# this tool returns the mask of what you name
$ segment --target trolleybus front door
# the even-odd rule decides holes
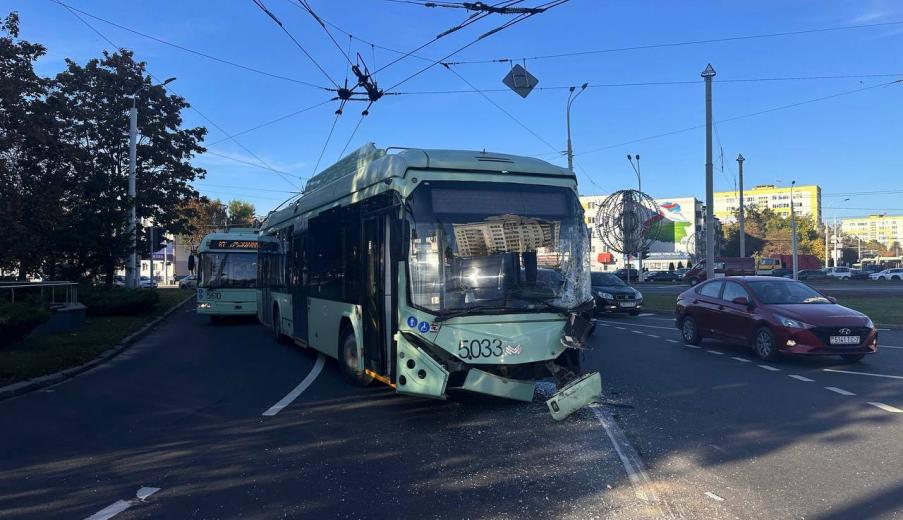
[[[386,273],[389,265],[387,261],[387,214],[363,219],[363,246],[362,251],[364,296],[363,309],[363,335],[365,368],[386,376],[388,372],[385,362],[386,340],[389,325],[386,320],[387,312],[386,296],[388,287]]]

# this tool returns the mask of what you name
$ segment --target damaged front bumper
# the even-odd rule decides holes
[[[578,377],[570,382],[545,402],[554,420],[561,421],[576,411],[596,401],[601,393],[601,376],[597,371]]]

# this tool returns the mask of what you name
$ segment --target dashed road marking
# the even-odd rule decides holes
[[[277,414],[283,409],[290,404],[308,388],[318,376],[323,367],[325,361],[324,357],[321,353],[317,358],[315,364],[307,375],[297,386],[278,402],[264,412],[262,416],[272,416]]]
[[[855,393],[836,387],[830,386],[823,387],[832,392],[842,395],[847,396],[851,396],[856,395]]]
[[[773,371],[780,371],[780,369],[768,365],[764,365],[760,364],[758,366],[766,370]]]
[[[895,413],[903,413],[903,410],[883,403],[877,402],[868,402],[868,404],[888,412]]]
[[[622,330],[626,330],[626,328],[624,327],[618,326],[615,328]]]
[[[792,374],[788,376],[788,377],[799,380],[799,381],[808,382],[814,382],[814,380],[800,375]]]
[[[739,357],[732,357],[732,359],[742,362],[749,363],[752,361],[750,360],[745,358]]]
[[[879,349],[883,349],[887,348],[894,349],[903,349],[903,346],[882,345],[878,345]]]
[[[631,330],[631,332],[638,334],[645,334],[644,332],[636,330]]]
[[[724,501],[724,498],[721,497],[711,492],[705,492],[705,496],[717,501]]]
[[[649,337],[653,338],[660,339],[660,336],[659,336],[652,334],[648,334]]]
[[[696,349],[701,349],[701,347],[699,346],[688,344],[683,344],[684,347]]]
[[[852,371],[843,370],[826,368],[822,371],[830,372],[850,374],[857,375],[862,375],[866,376],[887,378],[894,379],[899,379],[903,380],[903,376],[890,375],[886,374],[880,374]]]
[[[678,343],[678,341],[673,339],[666,339],[667,342],[674,343]]]
[[[642,313],[637,315],[639,316],[637,317],[642,317],[655,316],[655,314],[653,313]]]
[[[86,520],[107,520],[137,504],[143,502],[149,497],[160,490],[160,488],[148,487],[141,487],[136,493],[136,497],[128,500],[119,500],[110,505],[87,518]]]
[[[713,350],[706,350],[706,352],[717,355],[724,355],[724,353],[719,351]]]
[[[637,323],[629,323],[633,327],[637,327],[654,328],[666,330],[677,331],[676,327],[670,327],[650,325],[646,325]],[[619,322],[607,322],[610,323],[621,323]],[[619,328],[624,328],[622,327],[616,327]]]

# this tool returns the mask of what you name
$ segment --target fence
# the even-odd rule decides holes
[[[19,290],[20,298],[25,294],[40,294],[40,300],[44,302],[49,294],[49,304],[55,304],[60,303],[73,304],[78,302],[78,285],[76,282],[62,281],[57,282],[32,282],[28,283],[14,282],[4,282],[0,283],[0,294],[8,295],[10,303],[16,303],[16,291]]]

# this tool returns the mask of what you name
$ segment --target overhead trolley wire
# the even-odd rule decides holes
[[[317,161],[313,170],[313,175],[316,175],[318,172],[319,165],[327,148],[335,129],[338,120],[341,115],[341,113],[337,111],[333,122]]]
[[[204,152],[215,154],[237,162],[242,162],[268,170],[279,175],[287,182],[297,187],[290,179],[288,174],[274,168],[261,159],[255,154],[236,139],[230,135],[217,124],[190,103],[188,107],[194,111],[252,156],[260,162],[260,164],[256,164],[243,161],[222,154],[218,154],[207,151]],[[76,12],[61,2],[56,2],[69,11],[74,16],[87,26],[113,47],[118,50],[123,48],[114,43],[105,35]],[[179,95],[176,91],[170,87],[160,85],[167,90],[175,95]],[[150,72],[146,71],[149,77],[155,78]]]
[[[640,45],[592,50],[568,52],[554,54],[527,56],[512,58],[478,59],[449,62],[452,65],[502,63],[517,62],[527,60],[535,60],[552,59],[608,53],[624,52],[649,49],[699,45],[705,44],[791,36],[848,30],[894,26],[903,25],[903,21],[891,21],[866,24],[851,25],[812,29],[725,37],[697,40]]]
[[[336,88],[340,88],[338,84],[319,63],[304,47],[274,14],[263,4],[262,0],[252,0],[253,3],[259,8],[271,19],[277,24],[280,28],[320,71]]]
[[[232,138],[249,133],[268,126],[311,110],[325,105],[331,103],[331,98],[324,101],[276,118],[239,132],[232,135]],[[213,146],[232,139],[227,137],[219,140],[208,143],[206,143],[206,146]]]
[[[311,87],[323,90],[327,90],[325,87],[309,82],[286,76],[269,72],[222,58],[215,56],[164,40],[155,36],[144,33],[137,30],[117,23],[69,5],[59,0],[50,0],[54,2],[83,15],[134,34],[180,50],[192,54],[220,63],[228,65],[251,72],[265,76]]]
[[[896,81],[885,82],[851,90],[844,91],[825,96],[788,104],[778,106],[750,113],[719,120],[717,123],[725,123],[778,111],[797,107],[839,97],[888,86],[899,83],[903,83],[903,80],[894,80]],[[705,127],[704,123],[688,127],[641,138],[589,150],[580,153],[579,155],[583,155],[620,147],[626,145],[691,131]]]
[[[354,65],[354,63],[351,59],[348,53],[345,52],[333,36],[326,26],[325,22],[316,13],[310,6],[306,0],[298,0],[295,2],[290,2],[295,6],[300,8],[310,14],[323,29],[333,43],[350,65]]]

